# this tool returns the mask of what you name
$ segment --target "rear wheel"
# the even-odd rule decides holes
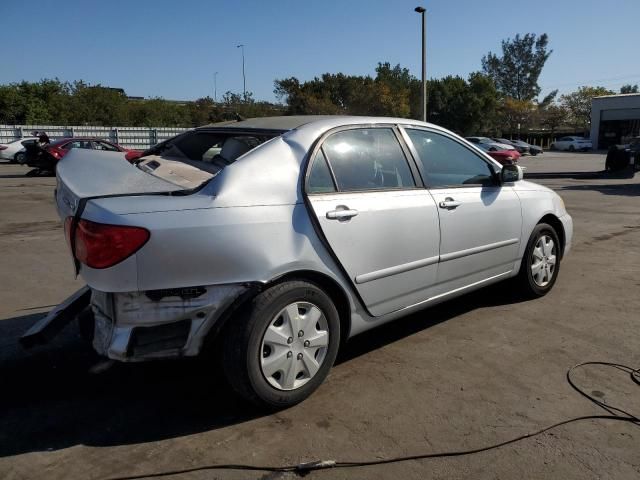
[[[569,145],[568,149],[570,152],[574,152],[575,150],[575,146],[573,145]]]
[[[541,223],[536,226],[531,235],[524,254],[517,280],[520,291],[525,297],[538,297],[546,295],[554,285],[557,278],[560,266],[560,242],[556,231],[550,224]]]
[[[271,408],[286,408],[302,401],[317,389],[326,377],[335,360],[340,342],[340,330],[337,310],[328,295],[316,285],[303,281],[289,281],[274,286],[257,295],[237,318],[231,320],[224,343],[224,371],[232,387],[243,397],[262,407]]]

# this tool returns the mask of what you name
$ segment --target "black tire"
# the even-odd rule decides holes
[[[330,298],[320,287],[305,281],[295,280],[274,285],[256,296],[235,317],[230,319],[224,334],[223,370],[231,386],[238,394],[262,408],[271,409],[280,409],[292,406],[304,400],[316,390],[324,380],[335,360],[340,342],[340,324],[338,312]],[[308,302],[318,307],[326,320],[329,337],[323,360],[317,372],[302,385],[297,388],[289,390],[278,389],[269,382],[263,373],[261,363],[263,355],[263,336],[277,318],[278,312],[295,302]]]
[[[25,160],[25,153],[23,152],[19,152],[14,155],[13,163],[23,164]]]
[[[574,145],[569,145],[568,150],[570,152],[575,152],[575,148]]]
[[[539,223],[534,229],[530,237],[522,259],[519,273],[516,281],[519,292],[526,298],[532,298],[541,297],[547,294],[553,287],[557,279],[559,273],[561,260],[561,245],[556,231],[551,225],[544,223]],[[555,257],[555,263],[552,274],[547,284],[541,285],[534,279],[532,269],[534,250],[539,240],[544,236],[548,236],[553,240],[554,246],[553,254]]]
[[[82,340],[89,344],[92,344],[94,336],[95,324],[95,318],[90,306],[87,306],[76,318],[78,327],[78,331]]]
[[[551,151],[555,151],[556,149],[556,145],[553,143],[552,143],[549,148]]]
[[[530,152],[531,156],[535,156],[539,153],[535,150],[531,150]]]

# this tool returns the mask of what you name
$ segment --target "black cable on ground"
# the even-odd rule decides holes
[[[366,461],[350,462],[339,462],[332,460],[324,460],[284,466],[263,466],[236,464],[220,464],[206,465],[185,469],[129,476],[111,477],[107,480],[135,480],[166,477],[201,471],[214,470],[241,470],[275,472],[293,472],[303,476],[313,471],[331,468],[351,468],[380,465],[416,460],[465,456],[497,449],[530,438],[534,437],[561,426],[587,420],[602,420],[628,422],[640,427],[640,417],[614,406],[609,405],[587,393],[575,384],[571,376],[572,372],[579,368],[590,365],[597,365],[615,368],[629,374],[632,381],[640,387],[640,369],[636,369],[620,364],[608,362],[584,362],[574,366],[567,371],[566,378],[570,386],[578,393],[606,411],[609,415],[588,415],[571,418],[523,435],[498,443],[474,449],[444,452],[430,453]]]

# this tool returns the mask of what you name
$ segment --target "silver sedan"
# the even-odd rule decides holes
[[[88,285],[68,299],[22,338],[26,346],[48,338],[60,324],[77,317],[97,352],[114,360],[131,361],[196,355],[209,345],[223,350],[224,369],[232,387],[243,396],[265,407],[278,408],[290,406],[309,396],[325,379],[343,342],[365,330],[496,282],[511,279],[527,297],[545,296],[557,280],[561,260],[570,248],[573,224],[561,198],[548,188],[522,180],[521,167],[500,165],[461,137],[434,125],[400,118],[294,116],[253,119],[198,128],[159,144],[131,163],[119,152],[72,151],[58,164],[56,199],[75,266]]]

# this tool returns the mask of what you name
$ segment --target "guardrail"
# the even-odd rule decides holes
[[[149,127],[111,127],[89,126],[64,126],[42,125],[0,125],[0,143],[6,143],[30,136],[32,131],[45,131],[52,141],[64,138],[75,137],[98,137],[118,144],[126,148],[144,150],[162,141],[188,130],[188,128],[168,127],[155,128]]]

